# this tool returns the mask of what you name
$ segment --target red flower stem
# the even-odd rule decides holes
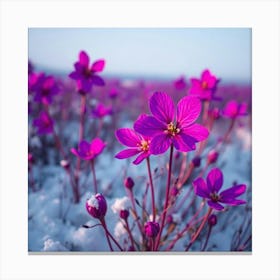
[[[79,143],[83,140],[84,136],[84,128],[85,118],[86,100],[86,94],[82,94],[84,95],[81,95],[80,114],[80,118],[79,135]],[[79,189],[79,176],[81,165],[81,161],[80,157],[77,157],[77,161],[75,174],[75,178],[76,188]],[[80,198],[79,196],[78,200],[78,202]]]
[[[147,165],[149,178],[151,191],[152,201],[152,207],[153,217],[152,221],[155,222],[156,215],[155,198],[153,182],[152,176],[151,172],[150,159],[149,157],[146,158],[147,162]]]
[[[140,233],[141,233],[142,237],[144,237],[141,225],[140,226],[139,218],[136,208],[134,196],[132,190],[128,190],[129,197],[131,201],[132,205],[132,208],[134,213],[136,217],[135,220],[139,229]]]
[[[135,245],[134,247],[135,242],[130,229],[127,219],[125,219],[126,230],[127,230],[129,237],[131,241],[131,245],[134,250],[135,250]]]
[[[181,239],[186,231],[188,231],[190,227],[197,223],[201,220],[203,219],[203,217],[194,222],[194,220],[198,215],[201,211],[204,205],[204,203],[201,203],[200,209],[196,212],[183,230],[177,234],[176,238],[172,241],[166,250],[167,251],[171,250],[179,239]]]
[[[90,162],[91,169],[93,176],[93,181],[94,191],[97,195],[98,191],[98,188],[96,175],[94,163],[94,159],[90,160]]]
[[[203,104],[203,115],[202,120],[204,125],[206,125],[206,123],[208,119],[208,114],[209,106],[210,102],[208,101],[204,101]]]
[[[230,135],[230,133],[231,133],[235,123],[235,119],[234,117],[231,121],[230,125],[227,132],[226,133],[223,139],[223,142],[227,142]]]
[[[101,133],[103,126],[104,123],[103,118],[101,119],[99,119],[98,129],[97,130],[96,137],[99,137]]]
[[[53,131],[53,134],[55,142],[55,144],[58,150],[61,154],[63,158],[64,159],[66,160],[67,158],[62,145],[60,139],[56,133],[54,129]]]
[[[157,239],[155,247],[155,251],[157,251],[159,247],[160,243],[161,237],[165,223],[166,216],[167,214],[167,210],[169,202],[169,198],[171,179],[172,168],[173,150],[173,146],[171,143],[170,151],[169,166],[167,182],[166,188],[165,201],[164,207],[162,215],[160,229]]]
[[[196,232],[191,239],[190,243],[188,245],[185,250],[186,251],[188,251],[193,244],[196,240],[201,232],[210,215],[212,211],[212,208],[209,208],[208,211],[205,216],[201,224]]]
[[[101,224],[104,229],[106,236],[107,241],[111,251],[115,251],[114,250],[113,248],[109,237],[107,228],[105,222],[104,218],[102,219],[100,219]]]
[[[209,240],[209,238],[211,234],[212,230],[212,226],[210,224],[209,226],[205,242],[201,250],[201,251],[205,251],[206,248]]]
[[[106,233],[106,235],[108,235],[116,245],[119,249],[120,251],[124,251],[123,250],[122,248],[116,240],[111,234],[108,229],[104,218],[101,218],[100,221]]]
[[[37,191],[36,190],[35,187],[35,183],[33,175],[32,167],[30,167],[32,166],[28,167],[28,171],[30,172],[28,172],[30,180],[30,185],[33,192]]]

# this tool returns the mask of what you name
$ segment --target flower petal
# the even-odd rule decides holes
[[[70,150],[75,156],[79,157],[79,153],[78,152],[75,148],[71,148],[71,150]]]
[[[115,133],[115,135],[118,141],[122,144],[129,147],[137,147],[137,145],[141,143],[141,137],[133,130],[129,128],[120,128],[122,129],[118,129]]]
[[[246,190],[246,185],[242,184],[241,185],[237,185],[225,190],[220,193],[220,201],[223,202],[228,203],[228,201],[230,201],[243,194]]]
[[[126,149],[120,152],[115,155],[115,158],[122,159],[128,158],[140,153],[141,151],[137,149]]]
[[[220,211],[224,209],[224,207],[220,204],[216,202],[214,202],[210,200],[207,201],[207,202],[210,207],[218,211]]]
[[[158,135],[153,138],[152,139],[150,145],[150,150],[151,154],[156,154],[154,155],[165,153],[163,152],[167,151],[171,144],[171,141],[170,136],[163,133],[159,135]]]
[[[145,136],[149,136],[152,137],[158,134],[162,134],[163,132],[167,127],[166,125],[158,120],[154,117],[152,116],[148,116],[143,114],[141,115],[140,115],[136,121],[135,120],[134,127],[135,131]]]
[[[92,140],[91,145],[91,150],[94,151],[95,156],[99,155],[102,152],[106,145],[100,138],[96,138]]]
[[[213,168],[209,173],[207,177],[207,183],[208,187],[211,192],[219,192],[223,184],[223,174],[220,169],[216,168]]]
[[[97,86],[104,86],[105,84],[104,80],[100,77],[96,75],[93,75],[91,79],[92,79],[92,83]]]
[[[210,192],[208,188],[206,183],[203,178],[200,177],[193,181],[194,190],[195,194],[201,197],[206,198],[210,198]]]
[[[175,111],[175,107],[173,102],[171,98],[168,94],[161,92],[155,92],[152,96],[149,101],[151,113],[158,119],[163,122],[168,124],[174,120]]]
[[[189,94],[194,95],[198,95],[200,94],[202,90],[201,86],[201,82],[200,80],[195,78],[191,78],[190,81],[191,79],[191,85],[192,83],[190,90],[189,89]]]
[[[177,125],[182,129],[188,126],[194,122],[199,116],[201,111],[201,103],[199,99],[195,97],[191,96],[186,96],[179,101],[177,108]]]
[[[99,72],[103,71],[103,70],[105,66],[105,60],[104,60],[100,59],[102,60],[98,60],[93,63],[91,67],[91,70],[95,72]]]
[[[222,201],[221,202],[229,205],[234,206],[245,204],[248,203],[244,200],[230,199],[232,200]]]
[[[133,164],[137,165],[139,164],[151,154],[148,152],[142,152],[133,162]]]
[[[91,147],[89,143],[87,141],[83,140],[79,143],[79,146],[78,150],[79,154],[83,154],[87,153],[90,149]]]
[[[208,88],[212,89],[215,88],[216,85],[218,81],[218,79],[213,75],[211,73],[207,68],[202,74],[201,76],[202,80],[203,81],[207,83]]]
[[[188,135],[195,139],[197,141],[195,142],[199,142],[205,140],[209,135],[209,131],[203,126],[199,124],[194,124],[192,125],[187,127],[183,129],[183,133]]]
[[[180,151],[182,152],[186,152],[190,151],[195,150],[196,146],[195,147],[196,139],[193,138],[189,136],[182,133],[181,133],[172,138],[173,143],[175,148]]]
[[[88,67],[89,63],[89,57],[85,51],[81,51],[79,54],[79,63],[85,67]]]

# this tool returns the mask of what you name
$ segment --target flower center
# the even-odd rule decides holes
[[[202,87],[202,89],[207,89],[208,87],[208,83],[205,81],[203,81],[201,85]]]
[[[87,78],[91,77],[91,73],[92,75],[91,70],[92,69],[86,68],[85,68],[83,72],[83,73]]]
[[[171,122],[171,124],[170,122],[167,126],[167,128],[164,132],[167,134],[171,134],[170,135],[174,136],[180,132],[180,129],[176,127],[176,125]]]
[[[211,193],[210,196],[212,201],[214,202],[218,202],[220,199],[220,195],[215,192],[213,193]]]
[[[149,150],[149,146],[150,142],[148,139],[148,141],[144,140],[142,140],[140,146],[141,150],[146,152],[147,151]]]

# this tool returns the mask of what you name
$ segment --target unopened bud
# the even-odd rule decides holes
[[[87,200],[86,204],[86,208],[89,214],[93,217],[98,219],[102,219],[105,215],[107,210],[107,204],[105,199],[103,195],[98,193],[99,194],[94,195],[89,199]]]
[[[127,219],[129,215],[129,211],[125,209],[124,210],[120,210],[119,216],[121,217],[119,218],[126,220]]]
[[[134,184],[134,182],[132,178],[131,177],[127,177],[124,182],[125,187],[131,190],[133,188]]]
[[[208,221],[209,226],[215,226],[217,223],[217,216],[214,214],[213,214],[209,216]]]
[[[201,163],[201,158],[198,156],[197,156],[192,159],[192,163],[194,167],[199,167]]]
[[[158,235],[160,228],[159,224],[156,222],[152,222],[150,221],[146,223],[144,227],[145,227],[145,232],[146,236],[153,238],[154,238]]]
[[[208,154],[207,158],[208,164],[211,164],[216,162],[218,158],[219,154],[217,151],[213,150],[211,150]]]

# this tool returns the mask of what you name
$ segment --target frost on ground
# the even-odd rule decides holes
[[[28,206],[28,248],[30,252],[86,251],[95,252],[109,251],[104,230],[99,224],[99,220],[92,218],[85,209],[86,202],[94,192],[92,175],[89,164],[82,162],[82,170],[80,178],[81,203],[74,204],[69,177],[60,163],[61,158],[55,148],[53,138],[49,135],[41,137],[35,134],[31,124],[34,117],[30,117],[29,132],[29,148],[33,153],[35,160],[29,173],[29,183],[33,181],[33,188],[29,187]],[[113,110],[115,115],[104,118],[102,124],[97,120],[88,116],[86,129],[87,141],[95,137],[99,127],[103,127],[99,134],[105,141],[107,145],[102,154],[95,162],[96,177],[100,192],[106,197],[108,207],[105,219],[109,230],[127,251],[131,244],[123,221],[119,219],[119,212],[123,209],[130,208],[131,204],[128,193],[124,186],[124,179],[128,176],[132,177],[135,183],[133,191],[137,201],[141,203],[148,183],[147,168],[145,162],[137,166],[132,164],[133,159],[119,160],[113,157],[123,148],[115,140],[114,129],[122,127],[132,127],[138,113],[148,111],[147,102],[149,94],[140,103],[139,94],[133,90],[143,85],[127,82],[119,85],[123,92],[119,94],[118,99],[113,101]],[[244,117],[241,122],[237,122],[230,141],[225,145],[215,165],[223,171],[224,177],[223,189],[229,188],[234,184],[243,183],[247,185],[246,194],[241,198],[246,200],[248,204],[237,207],[227,207],[225,211],[217,213],[218,223],[213,229],[205,251],[226,251],[251,250],[251,243],[245,249],[241,247],[251,235],[251,141],[250,117]],[[191,182],[196,178],[205,166],[207,154],[216,143],[220,136],[226,131],[228,124],[226,120],[220,119],[215,125],[202,156],[201,167],[195,169],[192,175],[180,191],[178,199],[174,207],[176,211],[172,213],[173,233],[169,236],[174,238],[178,232],[184,228],[188,219],[200,205],[202,198],[197,198],[196,204],[189,208],[187,213],[184,211],[191,202],[192,194],[185,198],[186,193],[192,188]],[[75,97],[74,101],[68,110],[61,112],[64,119],[60,119],[56,125],[57,131],[61,135],[66,150],[77,146],[79,103]],[[159,208],[163,207],[166,182],[166,165],[168,158],[167,154],[158,156],[151,156],[151,164],[153,172],[156,196],[156,204]],[[191,230],[175,244],[172,251],[183,251],[190,239]],[[141,242],[141,237],[131,214],[127,220],[131,226],[133,236],[136,242]],[[201,251],[208,231],[205,229],[192,248],[193,251]],[[183,155],[174,156],[174,182],[179,173],[179,168]],[[89,107],[97,103],[95,98],[104,99],[101,94],[90,98]],[[151,205],[148,203],[146,207],[148,211],[147,221],[152,219]],[[52,107],[52,114],[58,115],[60,111],[57,107]],[[154,91],[153,86],[147,86],[147,92]],[[193,158],[194,152],[188,153],[189,159]],[[136,203],[137,211],[142,212],[141,207]],[[131,104],[123,109],[122,104]],[[74,162],[75,156],[69,155]],[[114,249],[119,250],[113,242]],[[146,195],[150,198],[150,191]],[[92,201],[94,207],[96,201]],[[206,174],[211,167],[208,167]]]

